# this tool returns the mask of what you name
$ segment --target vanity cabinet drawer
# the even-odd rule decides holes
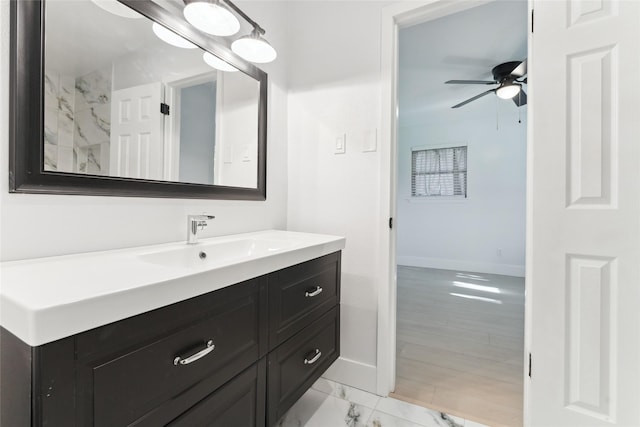
[[[157,335],[158,330],[146,331],[152,336],[138,341],[138,345],[130,346],[128,337],[119,339],[112,329],[99,328],[87,336],[78,339],[79,358],[79,375],[85,379],[79,383],[87,388],[80,391],[80,396],[86,396],[82,416],[93,421],[81,425],[108,426],[151,426],[164,425],[251,365],[260,358],[261,324],[261,307],[259,295],[259,278],[215,293],[217,298],[204,305],[202,298],[191,312],[184,310],[189,304],[182,307],[183,317],[173,318],[179,324],[186,318],[192,321],[179,329]],[[84,347],[88,343],[96,340],[108,333],[111,343],[110,350],[97,353]],[[126,334],[126,323],[140,320],[134,318],[123,322],[115,328]],[[207,315],[203,316],[198,315],[198,309]],[[168,311],[162,317],[172,313]]]
[[[269,349],[271,350],[311,323],[332,307],[339,303],[340,287],[340,251],[329,255],[272,273],[268,275],[269,297]]]
[[[268,370],[267,377],[268,381],[267,414],[268,426],[273,426],[284,414],[328,368],[339,357],[339,306],[335,306],[319,319],[274,350],[268,354]]]
[[[222,427],[263,427],[265,423],[266,359],[264,358],[206,397],[176,419],[169,423],[168,427],[190,427],[199,426]]]

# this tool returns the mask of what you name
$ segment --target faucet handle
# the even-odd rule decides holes
[[[201,214],[203,215],[188,215],[188,219],[194,221],[206,221],[210,220],[215,219],[215,216],[206,214]]]

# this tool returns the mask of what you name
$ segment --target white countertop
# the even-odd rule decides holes
[[[204,239],[195,245],[188,245],[184,242],[99,252],[0,263],[0,325],[31,346],[37,346],[209,292],[255,277],[341,250],[345,245],[344,237],[304,233],[271,230]],[[199,251],[208,253],[205,260],[199,259]]]

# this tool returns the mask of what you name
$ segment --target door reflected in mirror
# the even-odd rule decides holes
[[[44,171],[251,188],[258,186],[258,128],[260,83],[256,80],[120,3],[102,0],[80,1],[50,0],[46,4],[44,107]],[[215,60],[223,62],[217,67],[231,71],[215,69]]]

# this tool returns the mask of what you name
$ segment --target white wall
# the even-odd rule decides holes
[[[216,184],[241,187],[256,187],[258,179],[257,173],[258,133],[257,123],[259,100],[259,84],[248,84],[246,76],[239,72],[219,72],[218,89],[217,139],[218,143],[216,149]]]
[[[269,75],[268,162],[268,190],[266,202],[257,202],[101,197],[20,194],[8,194],[8,177],[9,103],[9,2],[0,0],[0,154],[0,240],[0,260],[4,261],[127,247],[182,240],[186,238],[186,215],[205,211],[214,214],[216,218],[205,231],[204,236],[222,235],[271,228],[284,228],[286,224],[287,182],[287,128],[286,65],[287,61],[286,42],[286,14],[284,2],[243,1],[238,4],[268,30],[268,38],[279,50],[280,60],[262,67]]]
[[[511,101],[501,101],[498,105],[498,130],[496,124],[496,102],[477,103],[454,111],[450,109],[426,114],[420,124],[399,128],[398,141],[397,263],[403,265],[449,269],[458,269],[478,272],[524,276],[525,253],[526,107],[522,108],[522,123],[518,123],[518,111]],[[468,146],[468,196],[466,200],[446,201],[442,200],[416,201],[410,197],[411,147],[453,143]]]
[[[330,369],[327,376],[370,391],[376,391],[376,336],[378,288],[382,282],[376,275],[380,221],[387,220],[378,217],[379,205],[379,152],[361,152],[365,133],[375,131],[380,121],[380,11],[386,2],[374,1],[348,1],[344,2],[307,1],[291,2],[289,12],[290,32],[296,36],[290,39],[289,150],[289,188],[288,229],[347,236],[342,261],[341,359]],[[333,154],[336,137],[346,134],[346,154]]]

